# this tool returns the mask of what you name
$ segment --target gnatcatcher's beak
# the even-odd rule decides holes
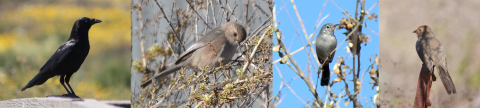
[[[335,28],[334,31],[338,30],[340,26],[340,24],[335,24],[334,27]]]

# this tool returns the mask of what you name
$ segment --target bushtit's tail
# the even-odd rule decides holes
[[[330,74],[329,63],[327,63],[323,66],[325,67],[321,67],[323,71],[322,72],[321,82],[321,86],[327,86],[329,82],[330,78]]]
[[[181,69],[182,65],[176,65],[159,73],[154,76],[146,81],[140,86],[143,88],[144,88],[150,84],[152,83],[153,79],[157,79],[162,78],[169,75],[170,74],[177,71],[177,70]]]
[[[437,70],[438,69],[439,71],[438,72],[439,74],[443,84],[448,94],[452,94],[451,93],[455,94],[456,92],[456,90],[453,82],[447,70],[442,66],[438,66]]]

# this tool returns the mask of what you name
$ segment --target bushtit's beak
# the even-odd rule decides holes
[[[416,30],[414,31],[413,32],[413,33],[417,33],[417,30]]]
[[[236,50],[238,51],[241,47],[239,46],[241,45],[239,41],[235,41],[237,45],[238,45]]]

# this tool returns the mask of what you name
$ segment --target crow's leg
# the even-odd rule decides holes
[[[64,83],[65,78],[64,80],[65,75],[61,75],[60,78],[60,82],[67,92],[69,94],[71,94],[70,90],[66,88],[65,84]],[[67,84],[68,86],[68,82],[67,80]],[[70,87],[70,89],[71,89],[71,88]]]
[[[71,90],[72,94],[76,96],[73,89],[71,87],[69,83],[69,81],[70,79],[73,74],[74,73],[67,73],[65,80],[67,85],[68,85],[69,89]]]

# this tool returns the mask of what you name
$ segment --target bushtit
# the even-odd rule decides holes
[[[247,34],[243,26],[239,24],[233,22],[229,22],[219,27],[214,28],[213,30],[209,32],[197,42],[195,43],[184,52],[180,56],[171,68],[169,68],[163,71],[151,78],[141,85],[142,89],[151,83],[153,79],[156,79],[164,77],[178,70],[183,66],[189,66],[195,68],[206,66],[212,66],[216,67],[222,64],[227,64],[236,52],[236,50],[240,42],[244,41]],[[218,62],[220,58],[220,62]]]

